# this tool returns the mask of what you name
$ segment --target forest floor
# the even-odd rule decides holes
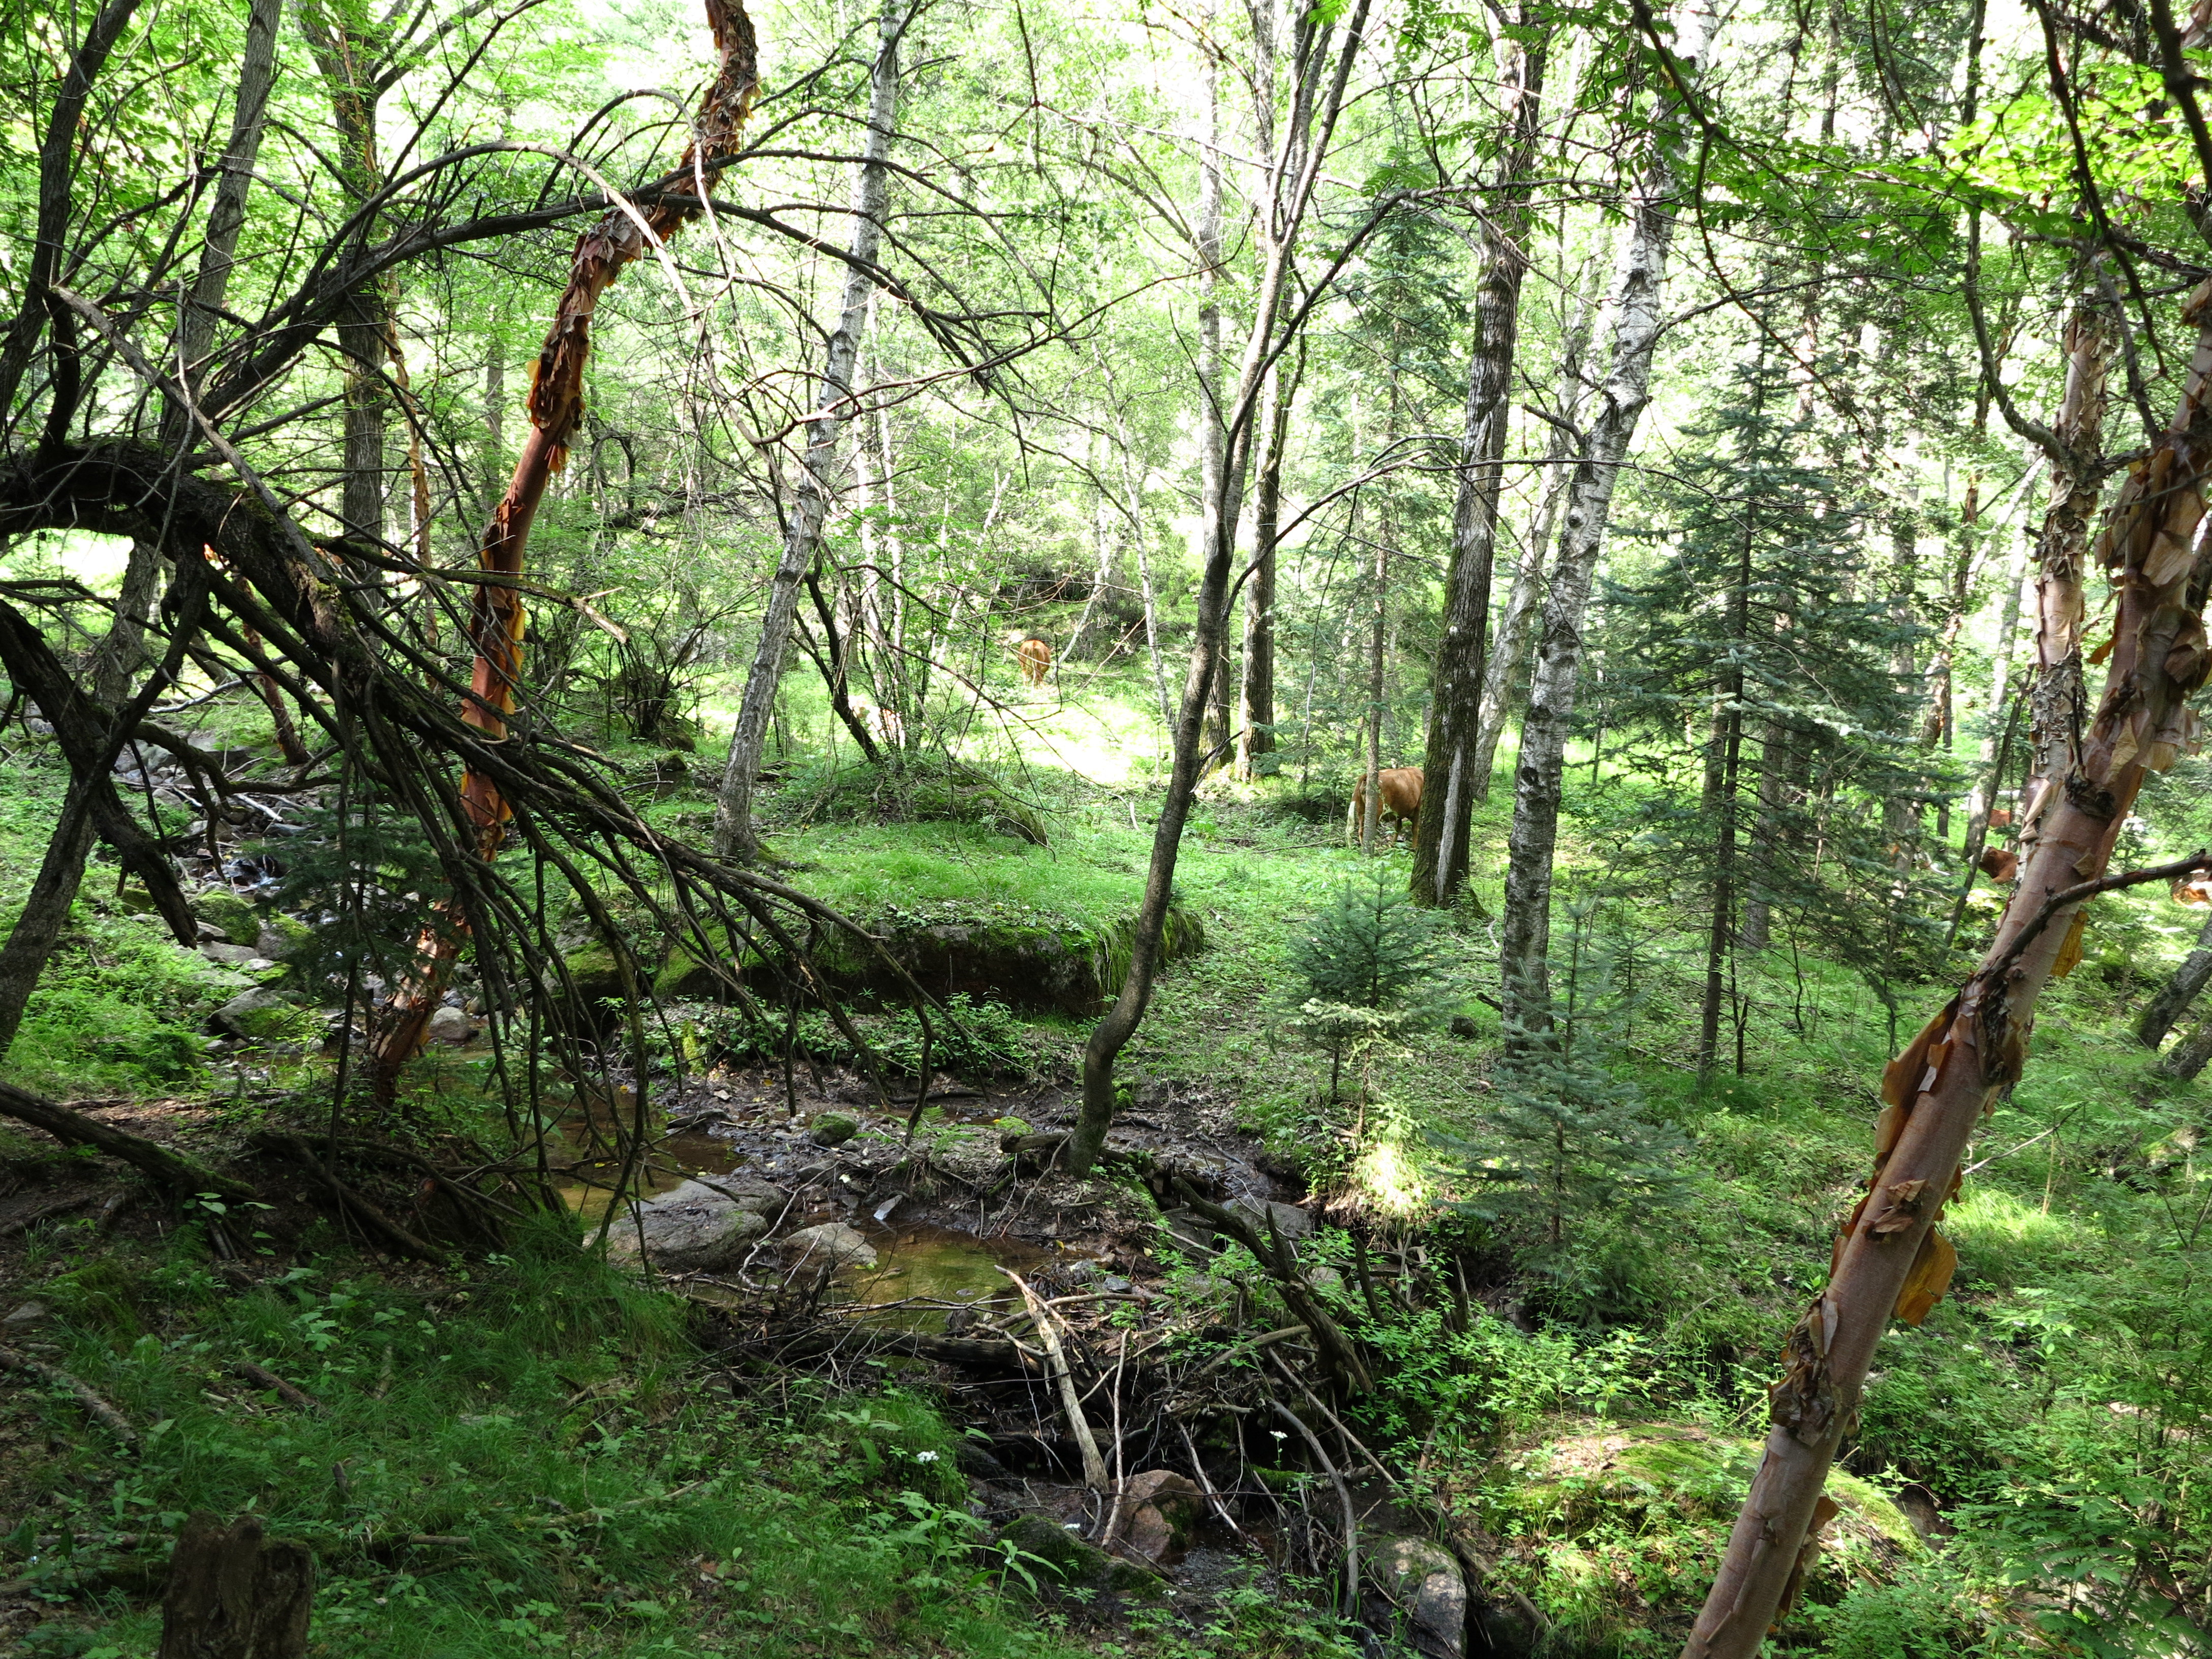
[[[166,1541],[188,1510],[256,1511],[319,1557],[316,1650],[332,1654],[1350,1653],[1364,1641],[1419,1650],[1652,1653],[1676,1645],[1747,1473],[1773,1352],[1825,1270],[1830,1235],[1860,1181],[1893,1015],[1862,979],[1786,944],[1747,962],[1733,1008],[1741,1073],[1694,1087],[1694,930],[1619,888],[1638,781],[1582,772],[1571,793],[1561,912],[1594,902],[1613,917],[1607,973],[1631,982],[1613,1059],[1650,1120],[1680,1136],[1680,1182],[1664,1201],[1595,1206],[1545,1267],[1485,1206],[1496,1041],[1491,879],[1449,921],[1427,1024],[1360,1056],[1338,1087],[1296,1024],[1290,944],[1371,862],[1341,844],[1340,796],[1293,781],[1209,785],[1187,836],[1176,894],[1206,944],[1169,966],[1122,1071],[1130,1091],[1103,1179],[1077,1183],[1012,1145],[1064,1126],[1084,1017],[981,962],[961,1053],[938,1066],[918,1121],[813,1026],[792,1062],[731,1041],[715,1006],[672,997],[646,1111],[660,1139],[649,1186],[738,1182],[768,1225],[713,1268],[650,1277],[573,1249],[575,1220],[534,1219],[441,1263],[381,1260],[254,1137],[326,1121],[334,1064],[307,997],[295,1032],[208,1047],[210,1013],[263,970],[180,950],[93,883],[7,1066],[12,1077],[253,1176],[269,1208],[160,1205],[102,1163],[14,1127],[0,1132],[0,1345],[40,1366],[0,1393],[0,1644],[29,1654],[149,1654]],[[1952,1298],[1889,1343],[1838,1495],[1846,1511],[1785,1646],[1837,1655],[2049,1652],[2124,1592],[2139,1652],[2190,1650],[2167,1612],[2206,1488],[2197,1088],[2155,1080],[2125,1023],[2193,929],[2139,895],[2100,902],[2081,970],[2053,994],[2027,1081],[1996,1110],[1947,1227],[1962,1257]],[[1008,833],[1008,806],[939,818],[854,804],[849,778],[819,754],[792,761],[768,826],[787,878],[872,924],[1098,944],[1133,905],[1150,839],[1148,770],[1100,717],[1096,754],[1057,743],[991,774],[1048,836]],[[1172,1177],[1278,1226],[1326,1306],[1358,1334],[1376,1382],[1326,1427],[1303,1391],[1320,1364],[1261,1264],[1175,1203]],[[1103,1529],[1037,1329],[1049,1317],[1120,1473],[1210,1468],[1218,1490],[1161,1498],[1115,1567],[1046,1535]],[[428,1150],[501,1133],[479,1021],[427,1054],[382,1133]],[[24,886],[64,775],[34,742],[0,767],[0,886]],[[664,829],[702,832],[708,798],[621,750]],[[588,1224],[604,1156],[571,1102],[568,1196]],[[794,1232],[847,1225],[862,1244],[823,1278],[779,1249]],[[388,1170],[370,1182],[388,1212],[431,1231],[437,1195]],[[1366,1539],[1357,1628],[1342,1621],[1340,1506]],[[1480,815],[1477,872],[1498,869],[1508,802]],[[1334,1449],[1325,1468],[1278,1425],[1292,1405]],[[1908,1030],[1943,994],[1934,981],[1890,987]],[[887,1008],[860,1018],[888,1054],[913,1036]],[[92,1419],[55,1372],[111,1404],[130,1438]],[[1030,1321],[1004,1268],[1056,1308]],[[205,741],[258,742],[247,720]]]

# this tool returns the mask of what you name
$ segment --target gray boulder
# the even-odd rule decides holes
[[[283,1041],[293,1036],[299,1022],[296,1012],[276,990],[259,986],[235,996],[214,1011],[210,1024],[222,1034],[252,1042]]]
[[[690,1181],[638,1206],[634,1216],[618,1217],[609,1235],[610,1255],[616,1259],[674,1272],[713,1270],[738,1261],[753,1241],[767,1231],[767,1221],[728,1196],[695,1181]]]
[[[1397,1535],[1377,1539],[1367,1556],[1370,1575],[1405,1617],[1414,1649],[1430,1659],[1463,1659],[1470,1597],[1462,1571],[1454,1553],[1429,1538]]]
[[[254,947],[260,956],[276,962],[290,962],[310,952],[316,939],[314,931],[306,924],[280,912],[263,918]]]
[[[458,1046],[471,1042],[481,1032],[481,1025],[463,1010],[453,1007],[440,1007],[432,1013],[426,1030],[426,1040],[432,1043]]]
[[[854,1265],[872,1267],[878,1261],[877,1252],[855,1229],[842,1222],[827,1222],[792,1233],[781,1242],[784,1265],[793,1272]]]
[[[1297,1206],[1271,1201],[1264,1203],[1244,1198],[1229,1206],[1234,1213],[1251,1225],[1262,1239],[1267,1238],[1268,1218],[1272,1217],[1278,1232],[1286,1244],[1295,1243],[1314,1233],[1316,1223],[1311,1212]]]
[[[781,1214],[791,1199],[786,1189],[756,1176],[739,1174],[708,1174],[702,1172],[693,1177],[699,1183],[732,1200],[739,1207],[773,1220]]]
[[[846,1114],[825,1111],[813,1117],[808,1130],[808,1139],[815,1146],[828,1148],[840,1146],[849,1140],[858,1133],[860,1126],[855,1119]]]

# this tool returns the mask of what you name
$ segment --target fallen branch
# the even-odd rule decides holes
[[[222,1176],[169,1148],[140,1136],[104,1124],[92,1117],[12,1084],[0,1083],[0,1113],[35,1127],[67,1144],[89,1146],[126,1164],[179,1194],[212,1194],[233,1202],[251,1202],[258,1197],[253,1188],[231,1177]]]
[[[398,1254],[434,1263],[443,1263],[448,1254],[423,1241],[386,1215],[372,1201],[326,1171],[313,1150],[297,1135],[267,1131],[256,1138],[258,1142],[285,1152],[330,1192],[337,1203],[383,1239],[387,1248]]]
[[[111,1431],[132,1451],[138,1449],[139,1441],[135,1429],[117,1408],[71,1374],[9,1347],[0,1346],[0,1370],[15,1371],[68,1390],[93,1418]]]
[[[6,1238],[27,1231],[43,1222],[87,1206],[93,1202],[97,1194],[86,1192],[49,1201],[0,1224],[0,1238]]]
[[[1093,1490],[1104,1492],[1109,1485],[1103,1460],[1080,1405],[1057,1332],[1036,1293],[1020,1276],[1002,1267],[998,1269],[1018,1287],[1037,1324],[1038,1334],[1047,1357],[1048,1367],[1058,1386],[1064,1410],[1080,1450],[1085,1481]]]
[[[1337,1492],[1343,1513],[1346,1542],[1344,1618],[1355,1617],[1358,1601],[1359,1559],[1358,1547],[1356,1512],[1347,1484],[1328,1457],[1320,1440],[1306,1423],[1280,1401],[1271,1397],[1269,1402],[1275,1412],[1297,1431]]]
[[[286,1403],[321,1415],[327,1408],[319,1399],[257,1364],[248,1361],[239,1361],[232,1368],[238,1375],[258,1387],[276,1392]]]

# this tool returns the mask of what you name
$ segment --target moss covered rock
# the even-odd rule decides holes
[[[934,906],[892,911],[870,920],[870,927],[889,955],[923,988],[940,996],[960,994],[1018,1007],[1084,1016],[1097,1013],[1116,994],[1128,966],[1135,922],[1129,917],[1103,927],[1024,906]],[[877,952],[842,934],[824,942],[819,961],[832,980],[844,986],[896,995],[898,980]],[[1162,959],[1170,963],[1205,949],[1204,925],[1194,912],[1173,905],[1164,929]]]
[[[1759,1443],[1686,1424],[1615,1425],[1539,1441],[1494,1461],[1474,1499],[1489,1531],[1515,1541],[1498,1566],[1502,1577],[1528,1597],[1571,1643],[1602,1648],[1632,1635],[1678,1647],[1696,1613],[1760,1455]],[[1896,1503],[1867,1480],[1835,1470],[1826,1490],[1838,1508],[1803,1594],[1808,1603],[1836,1603],[1855,1582],[1886,1582],[1926,1548]]]
[[[230,944],[250,947],[257,945],[263,924],[259,915],[248,902],[225,889],[215,888],[195,896],[189,905],[193,915],[205,925],[217,929]]]

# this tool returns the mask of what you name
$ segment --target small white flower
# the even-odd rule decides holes
[[[933,1462],[939,1460],[939,1454],[934,1450],[927,1450],[915,1454],[915,1462],[924,1463]]]

